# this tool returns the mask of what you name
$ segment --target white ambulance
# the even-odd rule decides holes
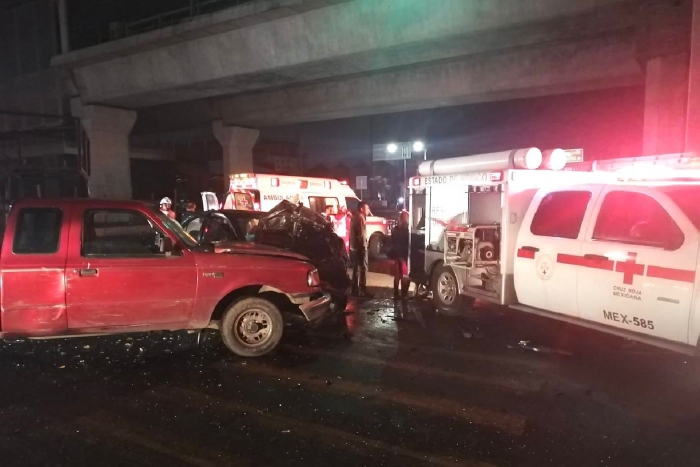
[[[566,166],[566,153],[560,150],[540,152],[536,147],[499,153],[423,162],[418,175],[410,180],[410,209],[414,243],[410,260],[411,276],[430,287],[436,307],[449,315],[478,299],[561,320],[690,354],[698,348],[700,333],[700,277],[698,273],[700,232],[700,159],[689,154],[614,160]]]
[[[298,203],[318,213],[323,213],[326,206],[332,206],[336,214],[342,207],[355,213],[360,201],[356,194],[346,183],[333,179],[262,174],[235,174],[230,176],[229,190],[220,209],[235,209],[269,211],[283,200]],[[387,219],[370,215],[367,219],[367,233],[369,240],[369,257],[376,257],[381,253],[387,237],[390,233]],[[218,200],[213,193],[203,194],[206,209],[219,209]],[[209,196],[210,202],[205,200]]]

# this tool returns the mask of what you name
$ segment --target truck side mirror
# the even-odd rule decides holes
[[[174,245],[173,240],[169,237],[165,236],[161,236],[159,239],[159,251],[161,254],[165,254],[170,253],[174,250]]]

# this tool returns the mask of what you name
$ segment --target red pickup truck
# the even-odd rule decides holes
[[[4,235],[0,259],[0,337],[5,339],[63,337],[163,330],[189,330],[218,329],[226,345],[236,354],[247,357],[265,355],[279,344],[286,319],[300,318],[305,321],[315,321],[330,310],[330,297],[320,290],[318,272],[304,256],[278,249],[243,243],[224,254],[215,254],[211,246],[199,244],[175,222],[141,202],[86,199],[64,200],[24,200],[12,207]]]

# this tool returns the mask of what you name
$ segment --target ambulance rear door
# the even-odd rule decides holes
[[[659,189],[647,186],[608,185],[604,190],[596,206],[582,246],[582,259],[584,267],[580,268],[578,283],[578,302],[582,318],[604,324],[677,342],[688,343],[688,326],[694,287],[698,250],[698,231],[677,204]]]
[[[220,208],[219,200],[216,194],[212,192],[201,192],[203,208],[204,211],[217,210]]]

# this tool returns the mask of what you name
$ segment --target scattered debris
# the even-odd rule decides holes
[[[326,383],[327,386],[329,386],[333,384],[331,380],[327,380]]]
[[[462,335],[465,339],[470,339],[473,337],[473,333],[466,331],[460,327],[458,325],[459,330],[461,331]]]
[[[291,430],[281,430],[283,431],[281,432],[286,434],[291,432]]]
[[[558,349],[554,349],[546,347],[538,347],[532,346],[530,341],[524,340],[519,342],[517,347],[508,345],[508,348],[512,349],[519,348],[526,350],[530,350],[534,352],[545,354],[556,354],[568,356],[572,356],[573,354],[572,352]]]

